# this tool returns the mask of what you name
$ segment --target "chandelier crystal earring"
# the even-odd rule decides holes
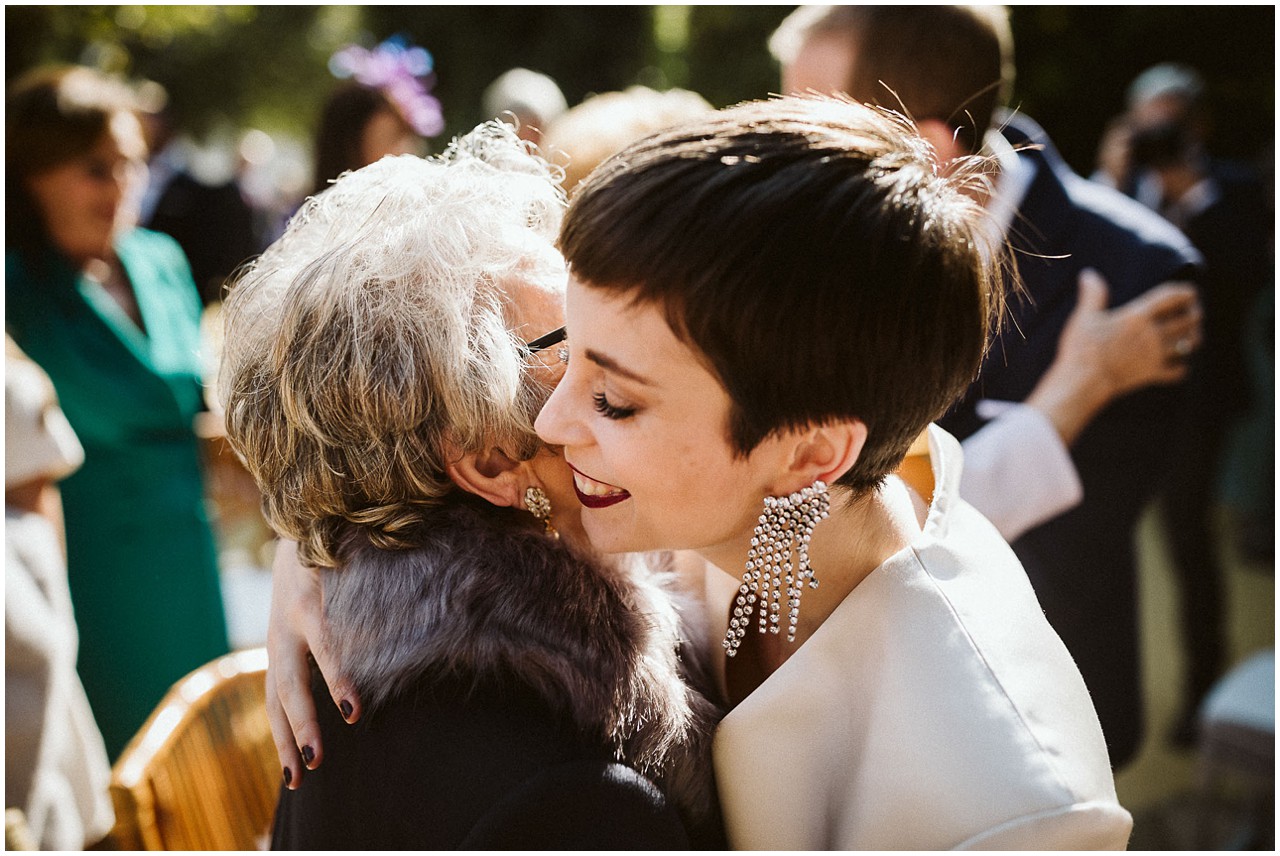
[[[545,525],[546,534],[554,538],[559,538],[558,534],[551,522],[551,504],[544,490],[537,486],[531,486],[526,489],[524,498],[526,507],[531,514]]]
[[[786,594],[787,640],[794,643],[803,586],[818,588],[818,581],[810,564],[808,550],[813,531],[817,523],[828,516],[830,503],[828,486],[818,479],[810,486],[784,497],[767,496],[764,500],[764,509],[754,531],[743,577],[723,645],[728,656],[734,656],[754,617],[760,633],[779,633],[782,622],[782,593]]]

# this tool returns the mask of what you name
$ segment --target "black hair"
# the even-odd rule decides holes
[[[661,306],[675,335],[694,347],[732,399],[727,434],[735,450],[743,456],[775,431],[846,418],[860,419],[870,430],[862,455],[840,483],[859,491],[872,489],[899,464],[913,440],[956,399],[976,375],[1000,302],[998,254],[985,248],[981,206],[960,192],[957,179],[939,176],[927,144],[896,114],[835,99],[791,98],[745,104],[641,141],[607,161],[581,186],[565,218],[559,244],[579,282]]]

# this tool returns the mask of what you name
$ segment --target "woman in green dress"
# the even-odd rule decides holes
[[[111,757],[116,757],[172,683],[197,666],[229,650],[213,538],[205,511],[194,417],[203,407],[198,347],[200,303],[184,255],[171,238],[135,227],[134,199],[145,174],[145,144],[126,88],[84,67],[35,72],[11,87],[6,106],[6,330],[51,377],[65,412],[86,450],[85,466],[62,484],[70,584],[80,638],[78,669]]]

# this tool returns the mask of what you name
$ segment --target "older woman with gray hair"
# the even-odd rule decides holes
[[[324,655],[352,685],[363,705],[355,726],[345,724],[317,670],[312,686],[326,762],[322,768],[312,743],[278,746],[287,763],[273,838],[275,848],[652,848],[684,846],[713,811],[707,764],[702,786],[688,785],[713,714],[708,703],[682,682],[678,667],[678,615],[647,566],[604,562],[587,552],[568,469],[538,441],[531,424],[562,369],[552,346],[561,323],[565,268],[552,244],[564,203],[545,162],[531,155],[506,126],[492,121],[458,141],[440,158],[391,157],[344,177],[305,205],[284,234],[234,286],[226,303],[226,342],[221,379],[229,437],[260,485],[269,522],[316,574],[324,595]],[[277,736],[290,734],[283,709],[272,699]]]

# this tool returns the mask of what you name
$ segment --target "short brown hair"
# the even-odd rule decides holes
[[[745,104],[641,141],[602,165],[579,189],[561,229],[561,248],[577,280],[661,307],[674,333],[697,350],[731,397],[728,440],[743,456],[775,431],[843,418],[861,419],[870,430],[863,453],[840,483],[861,492],[873,488],[899,464],[913,439],[946,409],[975,376],[1002,297],[980,207],[937,171],[928,148],[903,117],[842,100],[806,97]]]
[[[124,83],[88,67],[58,66],[37,69],[21,77],[9,87],[6,100],[5,149],[6,181],[6,247],[15,247],[26,253],[35,253],[48,244],[41,212],[26,186],[29,180],[91,151],[108,132],[112,118],[119,113],[138,113],[138,104],[132,90]]]
[[[343,173],[365,166],[362,146],[364,132],[374,115],[384,111],[399,115],[395,106],[380,89],[367,87],[353,81],[338,87],[329,97],[322,110],[314,140],[313,158],[312,193],[319,193]]]
[[[905,112],[917,121],[940,120],[951,126],[969,151],[978,151],[995,111],[1007,99],[1013,80],[1013,48],[1007,10],[1001,6],[934,6],[844,5],[802,7],[785,20],[769,43],[778,60],[789,63],[809,38],[821,35],[848,38],[856,59],[844,92],[857,100]]]

